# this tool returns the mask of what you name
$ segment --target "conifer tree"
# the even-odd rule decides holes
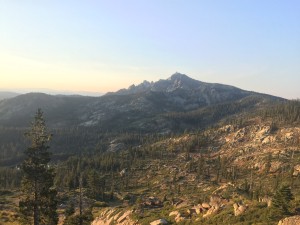
[[[58,221],[58,216],[56,211],[57,207],[57,197],[56,199],[57,192],[53,186],[54,174],[53,169],[49,167],[50,157],[49,146],[48,144],[51,138],[51,134],[47,130],[42,110],[38,108],[30,129],[25,135],[27,136],[31,143],[25,152],[25,159],[21,166],[23,172],[22,185],[22,189],[23,195],[19,204],[20,213],[22,214],[22,219],[21,223],[25,224],[42,225],[55,225]]]
[[[89,197],[93,198],[98,200],[100,197],[102,201],[103,200],[104,196],[105,176],[100,176],[100,174],[94,169],[88,172],[87,181],[89,193]]]
[[[277,190],[272,200],[272,214],[273,218],[279,218],[283,216],[291,214],[290,213],[290,203],[294,198],[292,193],[290,187],[283,185]]]
[[[64,225],[87,225],[91,224],[92,219],[93,221],[92,208],[90,207],[84,207],[84,202],[83,183],[83,175],[81,172],[79,179],[79,188],[78,210],[79,212],[74,214],[75,210],[69,214],[64,221]]]

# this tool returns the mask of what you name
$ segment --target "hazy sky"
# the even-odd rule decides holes
[[[267,93],[288,98],[300,98],[300,0],[146,0],[42,0],[0,0],[0,89],[28,89],[46,88],[60,90],[102,92],[112,91],[147,80],[154,81],[167,78],[177,71],[186,74],[195,79],[203,81],[230,84],[244,89]]]

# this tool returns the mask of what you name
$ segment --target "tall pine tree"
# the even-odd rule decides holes
[[[19,204],[20,213],[22,214],[22,224],[45,225],[54,225],[58,223],[58,216],[56,211],[57,207],[57,197],[56,199],[57,192],[53,186],[54,178],[54,170],[49,166],[50,158],[49,145],[48,145],[52,135],[47,130],[42,110],[38,108],[30,129],[25,135],[27,136],[31,143],[25,152],[25,159],[23,162],[21,167],[23,171],[22,188],[23,194]]]
[[[276,191],[274,197],[273,195],[271,213],[272,218],[278,219],[291,214],[290,209],[290,203],[294,198],[292,193],[290,187],[283,185]]]

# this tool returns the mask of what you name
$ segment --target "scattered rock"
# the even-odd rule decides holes
[[[189,208],[191,209],[187,209],[187,212],[189,216],[196,215],[197,215],[196,209],[194,208]]]
[[[271,143],[275,141],[275,137],[269,136],[265,137],[262,141],[262,144],[267,144]]]
[[[206,209],[209,209],[211,206],[207,203],[202,203],[202,207]]]
[[[121,178],[122,177],[126,175],[127,173],[127,168],[123,169],[120,173]]]
[[[285,140],[288,140],[286,141],[293,139],[294,137],[294,133],[292,132],[288,133],[286,133],[285,136]]]
[[[199,205],[193,207],[193,208],[190,209],[194,211],[192,212],[194,212],[198,215],[204,212],[206,209],[203,208],[201,204],[197,204]]]
[[[195,207],[196,211],[196,212],[198,215],[204,212],[205,210],[200,204],[199,205]]]
[[[124,150],[125,146],[123,143],[112,143],[108,146],[110,147],[106,150],[109,152],[117,152],[123,150]]]
[[[222,207],[226,202],[227,204],[227,200],[223,198],[222,198],[218,195],[215,194],[210,197],[210,201],[209,205],[211,206],[220,207],[218,208]]]
[[[227,125],[225,126],[220,128],[219,130],[222,132],[229,133],[233,131],[234,129],[233,125]]]
[[[172,217],[170,216],[175,216],[176,217],[181,213],[177,211],[172,211],[173,212],[170,212],[169,216]]]
[[[217,206],[213,206],[206,212],[207,213],[203,215],[203,218],[205,218],[215,214],[218,213],[220,208]]]
[[[147,198],[143,203],[141,203],[143,207],[150,208],[159,208],[163,206],[163,205],[162,201],[155,197],[151,197]]]
[[[180,214],[175,218],[175,222],[178,223],[183,221],[187,219],[186,218],[181,216],[181,214]]]
[[[185,201],[183,201],[178,204],[176,204],[176,208],[178,209],[188,206],[188,203]]]
[[[295,166],[294,165],[294,169],[293,176],[298,176],[298,175],[300,172],[300,164],[299,164]]]
[[[270,207],[272,203],[272,198],[268,196],[266,196],[262,198],[259,198],[259,202],[263,202],[267,203],[267,206]]]
[[[170,216],[175,216],[175,218],[174,218],[176,223],[178,223],[185,220],[186,218],[182,216],[182,214],[178,211],[173,211],[171,212],[170,212],[169,216],[172,217]]]
[[[278,170],[282,168],[283,164],[281,162],[277,161],[273,161],[272,163],[271,161],[271,166],[269,171],[270,173],[274,173],[278,171]]]

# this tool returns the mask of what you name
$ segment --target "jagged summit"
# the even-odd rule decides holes
[[[144,93],[150,92],[171,93],[178,92],[195,93],[199,93],[195,95],[201,95],[200,98],[204,98],[208,105],[210,101],[208,99],[217,97],[218,99],[222,99],[222,95],[228,96],[229,92],[233,93],[237,91],[244,94],[247,92],[232,86],[220,84],[208,83],[196,80],[182,73],[177,72],[166,79],[160,79],[159,81],[153,82],[145,81],[138,85],[132,85],[128,87],[130,88],[125,89],[121,89],[116,92],[111,92],[106,95],[128,95]]]
[[[183,79],[193,79],[184,74],[177,72],[176,72],[172,75],[170,75],[172,76],[167,79],[168,80]]]
[[[168,78],[167,80],[172,82],[193,83],[198,83],[196,84],[205,83],[194,79],[190,77],[185,74],[184,74],[177,72],[175,73]]]
[[[177,89],[181,89],[190,90],[197,89],[201,87],[201,85],[202,85],[206,84],[202,82],[194,79],[184,74],[182,74],[177,72],[171,76],[171,77],[167,80],[171,82],[171,88],[169,88],[169,91],[174,91]]]
[[[191,78],[187,75],[176,72],[167,79],[166,80],[162,79],[156,82],[153,82],[145,81],[138,85],[132,85],[127,89],[121,89],[118,91],[113,93],[109,93],[107,94],[122,95],[135,94],[139,93],[152,91],[157,92],[172,92],[178,89],[182,89],[191,90],[199,87],[202,83],[202,82],[196,80]]]
[[[161,96],[159,100],[162,101],[163,97],[170,104],[175,105],[184,109],[185,110],[189,110],[198,108],[198,107],[211,105],[225,102],[238,100],[253,94],[253,93],[232,86],[214,83],[207,83],[193,79],[186,75],[178,72],[177,72],[166,79],[161,79],[155,82],[145,81],[138,85],[132,85],[126,89],[122,89],[116,92],[112,93],[108,93],[107,95],[118,95],[120,96],[139,95],[139,97],[147,98],[147,97],[155,94]]]

